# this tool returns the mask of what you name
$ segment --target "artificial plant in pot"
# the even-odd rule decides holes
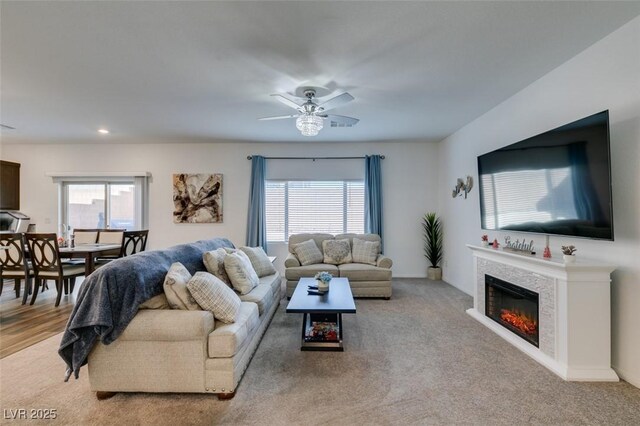
[[[442,271],[439,265],[443,256],[443,237],[441,221],[437,216],[436,213],[431,212],[424,215],[422,220],[424,244],[424,254],[430,264],[427,271],[427,278],[431,280],[440,280],[442,277]]]

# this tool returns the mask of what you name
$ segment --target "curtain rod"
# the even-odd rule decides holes
[[[358,159],[365,159],[365,156],[353,156],[349,157],[264,157],[265,159],[284,160],[335,160]],[[250,155],[247,156],[247,160],[251,160],[254,157]],[[381,155],[380,158],[385,159],[385,155]]]

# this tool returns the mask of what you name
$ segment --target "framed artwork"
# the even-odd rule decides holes
[[[223,209],[222,205],[223,195],[223,174],[186,174],[173,174],[173,198],[174,206],[173,219],[174,223],[223,223]]]

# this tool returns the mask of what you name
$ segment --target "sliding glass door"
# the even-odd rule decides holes
[[[138,229],[139,225],[136,221],[136,187],[133,182],[92,182],[90,183],[64,183],[63,188],[63,196],[62,211],[63,223],[71,229],[96,228],[114,228],[131,230]]]

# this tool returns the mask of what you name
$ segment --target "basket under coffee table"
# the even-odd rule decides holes
[[[298,283],[286,309],[286,313],[303,313],[301,351],[344,351],[342,314],[350,313],[355,314],[356,310],[355,304],[349,283],[348,278],[333,278],[330,283],[330,288],[328,292],[322,295],[308,295],[308,286],[316,283],[314,278],[301,278]],[[326,340],[318,340],[307,335],[313,324],[326,324],[330,329],[334,323],[337,332],[336,339]]]

